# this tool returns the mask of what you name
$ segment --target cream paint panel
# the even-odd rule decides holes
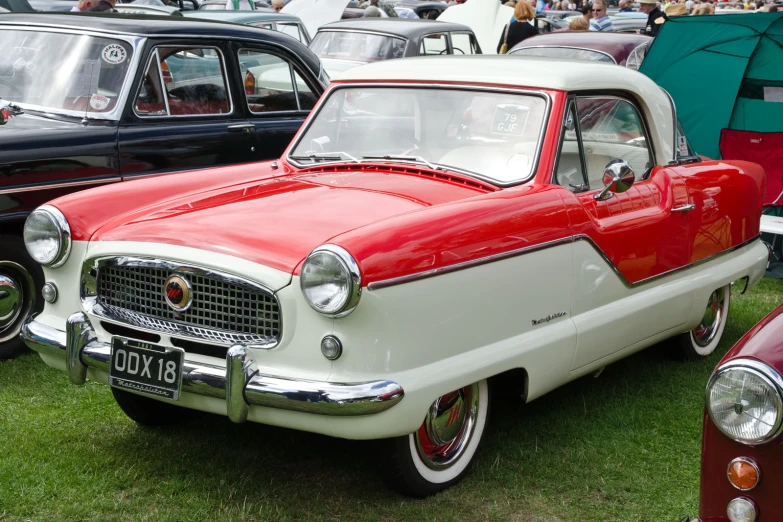
[[[43,267],[45,281],[54,283],[58,290],[58,297],[54,304],[46,303],[41,313],[36,317],[36,321],[64,332],[66,319],[73,313],[82,311],[79,295],[82,262],[88,245],[87,241],[73,241],[70,255],[65,264],[58,268],[51,268]]]

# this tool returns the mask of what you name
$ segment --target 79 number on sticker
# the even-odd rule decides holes
[[[495,114],[494,114],[491,132],[492,134],[518,136],[522,135],[526,126],[529,112],[528,108],[524,106],[504,104],[496,106]]]

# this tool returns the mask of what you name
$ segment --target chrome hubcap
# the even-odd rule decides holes
[[[0,273],[0,336],[17,321],[22,309],[24,297],[24,292],[22,286],[9,276]]]
[[[432,404],[422,425],[415,434],[417,451],[421,459],[428,467],[438,470],[447,468],[456,462],[465,450],[472,436],[478,414],[479,394],[478,382],[440,397]]]
[[[700,323],[691,333],[692,340],[700,347],[704,347],[710,344],[715,338],[725,314],[725,306],[726,290],[721,288],[712,293],[708,301],[704,314]]]

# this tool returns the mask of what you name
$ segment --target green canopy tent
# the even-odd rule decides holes
[[[762,132],[783,132],[783,12],[770,13],[677,17],[665,22],[643,61],[640,71],[669,92],[675,102],[679,119],[691,145],[697,153],[714,158],[720,158],[719,143],[722,128]]]

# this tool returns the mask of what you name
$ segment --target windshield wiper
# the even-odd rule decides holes
[[[325,152],[323,153],[315,153],[299,156],[290,156],[291,159],[301,161],[306,160],[310,160],[314,162],[317,160],[330,161],[339,161],[347,159],[359,164],[360,160],[345,152]]]
[[[433,170],[444,170],[443,167],[434,164],[430,162],[422,157],[418,156],[404,155],[381,155],[379,156],[363,156],[362,159],[365,160],[394,160],[409,161],[424,164]]]

